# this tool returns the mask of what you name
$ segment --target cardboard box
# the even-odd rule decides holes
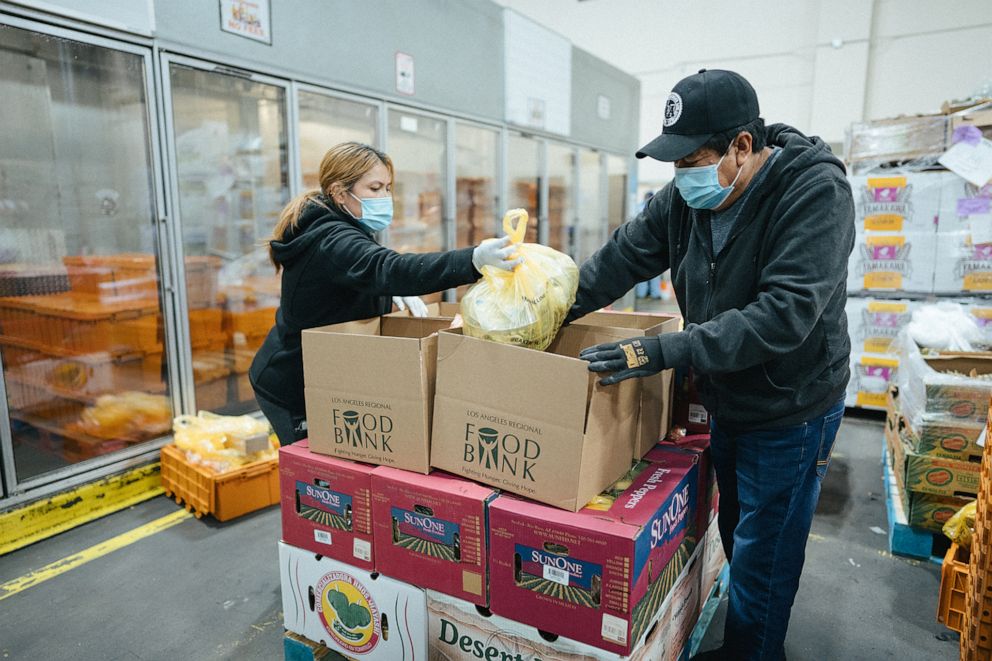
[[[981,464],[976,462],[959,461],[915,453],[896,423],[894,432],[891,417],[887,421],[886,443],[893,459],[893,470],[898,485],[907,494],[911,492],[959,498],[973,498],[977,495],[980,482]]]
[[[934,291],[941,294],[960,293],[971,294],[992,292],[992,244],[973,245],[970,230],[953,232],[940,232],[937,236],[937,253],[934,282]]]
[[[876,175],[849,176],[855,203],[855,220],[858,232],[874,231],[891,232],[919,231],[932,233],[936,228],[941,207],[941,198],[948,173],[942,172],[919,172],[906,174],[880,176]]]
[[[853,351],[859,353],[869,353],[880,354],[897,353],[898,349],[895,345],[895,340],[901,330],[910,322],[912,313],[918,303],[907,300],[892,300],[868,298],[849,297],[846,306],[848,329]]]
[[[372,502],[376,550],[376,569],[389,576],[421,587],[433,589],[484,606],[488,606],[488,503],[498,495],[495,490],[455,476],[434,472],[426,476],[386,467],[377,467],[372,475]]]
[[[694,454],[697,458],[698,465],[697,492],[697,522],[695,528],[699,537],[707,530],[710,520],[715,516],[718,506],[715,469],[712,463],[710,449],[710,434],[686,436],[676,441],[667,439],[656,446],[660,452],[688,452]]]
[[[410,470],[426,474],[429,469],[430,438],[438,331],[450,326],[450,320],[442,318],[420,319],[396,315],[304,330],[302,334],[307,417],[312,451],[348,459]]]
[[[629,656],[620,656],[571,639],[550,634],[479,608],[467,602],[428,590],[429,636],[429,661],[476,661],[481,658],[499,661],[657,661],[673,661],[679,658],[697,621],[700,601],[699,582],[702,563],[701,553],[697,550],[679,575],[659,611],[659,618]]]
[[[638,421],[638,426],[633,459],[640,459],[668,434],[671,423],[674,370],[666,370],[656,375],[640,378],[641,394]],[[666,333],[678,332],[681,328],[681,317],[677,315],[659,314],[637,314],[604,311],[589,314],[573,322],[573,324],[597,326],[603,328],[615,328],[631,337],[639,335],[654,336]]]
[[[544,352],[467,337],[456,330],[440,333],[437,360],[437,385],[431,463],[436,468],[564,509],[576,511],[629,470],[637,428],[640,386],[634,378],[612,386],[599,386],[597,375],[590,373],[586,362],[577,358],[582,348],[629,337],[629,331],[572,324],[562,329],[548,350]]]
[[[900,399],[895,405],[900,416],[899,420],[900,430],[914,452],[918,454],[963,461],[980,462],[984,450],[977,442],[985,428],[984,424],[969,420],[958,420],[947,416],[937,415],[925,415],[913,408],[908,401],[903,403]]]
[[[727,561],[717,521],[713,520],[710,524],[701,544],[702,552],[702,559],[700,599],[700,608],[705,605],[706,600],[715,584]]]
[[[895,383],[900,365],[900,357],[895,355],[851,353],[851,376],[848,386],[845,401],[845,406],[880,410],[884,410],[886,405],[886,397],[890,384]]]
[[[673,402],[673,427],[683,427],[690,434],[708,434],[710,430],[710,423],[709,414],[703,404],[696,389],[694,373],[691,368],[675,370]]]
[[[284,625],[287,630],[319,643],[350,658],[389,661],[427,657],[427,619],[426,596],[422,590],[378,574],[373,574],[326,557],[322,557],[280,542],[279,547]]]
[[[903,340],[902,369],[898,379],[899,393],[903,405],[928,419],[953,420],[957,423],[971,422],[982,426],[986,422],[992,393],[992,380],[975,378],[960,375],[992,375],[992,353],[957,354],[948,352],[924,358],[914,343],[907,337]]]
[[[427,304],[427,319],[446,321],[450,324],[456,315],[460,314],[460,305],[457,303],[453,303],[441,301]],[[386,315],[390,317],[411,318],[415,318],[408,309],[403,311],[396,311]]]
[[[854,172],[867,171],[881,164],[908,161],[926,157],[936,158],[946,150],[950,121],[945,115],[919,115],[864,122],[855,122],[846,130],[845,145],[845,159]]]
[[[587,508],[573,514],[512,497],[499,497],[490,507],[490,598],[492,610],[499,615],[618,654],[629,654],[657,617],[661,604],[698,543],[694,510],[697,504],[698,458],[690,453],[654,449],[639,462],[626,481],[629,485],[606,510]]]
[[[371,500],[371,477],[374,466],[340,460],[310,452],[308,441],[304,440],[279,449],[279,472],[281,497],[282,539],[293,546],[336,559],[372,571],[375,565]]]
[[[975,186],[963,178],[953,173],[945,172],[944,176],[938,227],[939,233],[949,233],[965,231],[970,231],[973,221],[988,222],[990,213],[990,198],[992,198],[992,185],[987,185],[981,188]]]
[[[855,246],[849,260],[847,288],[849,292],[898,292],[929,293],[933,292],[936,249],[934,232],[859,232],[856,236]]]
[[[899,494],[910,526],[936,533],[943,533],[943,524],[962,507],[973,500],[973,498],[960,498],[912,492],[906,492],[900,489]]]
[[[980,328],[985,338],[985,342],[986,348],[992,348],[992,301],[986,300],[978,299],[965,304],[967,313],[971,316],[976,325]]]

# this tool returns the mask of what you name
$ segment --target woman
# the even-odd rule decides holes
[[[427,310],[417,296],[476,282],[484,265],[510,270],[520,262],[509,258],[514,251],[507,238],[484,240],[479,246],[442,253],[399,254],[378,244],[373,233],[385,229],[392,220],[392,196],[393,165],[389,157],[368,145],[347,142],[329,149],[321,162],[319,174],[320,189],[296,197],[283,210],[269,245],[270,257],[281,278],[281,296],[275,324],[254,359],[249,374],[256,398],[283,446],[306,437],[301,331],[308,328],[389,314],[394,302],[422,316]]]

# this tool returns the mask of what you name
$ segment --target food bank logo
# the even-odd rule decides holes
[[[332,411],[332,422],[335,444],[347,446],[353,448],[370,449],[392,453],[393,449],[390,444],[393,430],[393,422],[391,417],[384,414],[362,413],[355,410],[342,410],[335,407]]]
[[[472,423],[466,423],[464,442],[463,461],[468,464],[478,464],[483,470],[500,473],[524,480],[535,481],[534,470],[541,453],[540,443],[517,432],[504,432],[493,427],[478,427]]]
[[[906,183],[906,177],[884,177],[880,178],[869,178],[861,190],[862,213],[865,230],[899,231],[903,229],[903,224],[911,221],[913,216],[913,207],[910,201],[912,194],[912,185]]]
[[[375,648],[382,636],[379,610],[370,593],[355,577],[343,572],[332,572],[323,576],[318,583],[315,591],[319,598],[316,605],[322,623],[325,629],[342,648],[356,654],[364,654]]]

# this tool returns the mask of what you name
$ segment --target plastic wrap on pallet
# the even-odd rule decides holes
[[[911,407],[930,419],[945,418],[959,422],[986,423],[989,401],[992,391],[992,352],[947,353],[924,357],[917,345],[909,336],[907,331],[903,331],[899,338],[901,369],[896,381],[904,407]],[[972,369],[976,373],[975,377],[970,376]]]
[[[977,443],[986,423],[967,419],[962,420],[946,414],[934,413],[926,413],[918,399],[911,396],[899,396],[899,408],[907,427],[904,437],[908,439],[915,453],[963,461],[979,460],[982,454],[982,448]]]
[[[917,171],[933,166],[944,151],[951,119],[945,115],[926,115],[913,117],[854,123],[848,128],[845,138],[845,160],[850,164],[852,172],[856,174],[869,172],[889,163],[898,163],[905,171]]]

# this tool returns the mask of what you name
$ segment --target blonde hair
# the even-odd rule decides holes
[[[349,190],[368,172],[377,165],[382,164],[386,166],[392,180],[394,173],[392,161],[386,154],[369,145],[355,142],[345,142],[330,148],[322,158],[319,169],[319,188],[302,193],[290,201],[282,210],[269,242],[269,256],[278,273],[282,266],[276,261],[272,246],[273,241],[284,241],[289,233],[296,229],[303,209],[311,202],[330,210],[329,203],[333,194],[341,190]]]

